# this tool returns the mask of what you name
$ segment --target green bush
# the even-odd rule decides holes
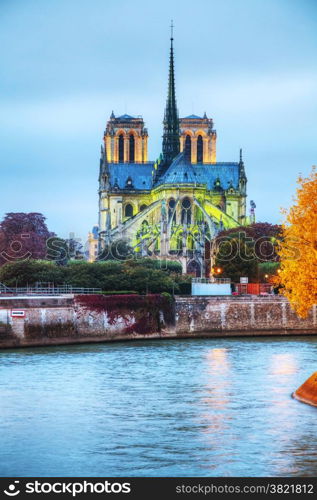
[[[0,281],[9,287],[33,285],[37,282],[49,282],[59,285],[67,284],[76,287],[99,288],[105,292],[111,292],[134,291],[139,294],[168,292],[169,293],[180,293],[179,283],[184,279],[179,273],[178,263],[171,262],[172,266],[167,265],[165,270],[160,268],[160,261],[149,259],[141,259],[140,261],[136,260],[122,262],[109,260],[102,262],[89,263],[85,261],[73,260],[62,266],[52,261],[28,260],[30,261],[7,263],[0,268]]]
[[[173,301],[173,297],[170,293],[166,292],[162,292],[161,295],[161,296],[165,298],[171,303]]]
[[[38,260],[29,260],[25,261],[19,261],[7,263],[0,267],[0,282],[9,287],[23,287],[29,285],[35,285],[36,282],[48,282],[58,284],[62,284],[64,281],[64,268],[57,265],[55,262]]]

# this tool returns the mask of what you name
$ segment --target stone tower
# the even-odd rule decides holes
[[[191,115],[180,119],[180,151],[184,151],[189,160],[192,164],[201,163],[205,164],[216,163],[216,142],[217,136],[216,131],[213,127],[213,120],[208,118],[206,112],[202,118],[196,115]]]
[[[148,160],[148,133],[145,127],[142,117],[135,117],[125,114],[115,118],[113,111],[107,124],[104,134],[104,149],[107,163],[146,163]]]

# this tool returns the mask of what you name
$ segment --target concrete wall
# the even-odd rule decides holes
[[[255,296],[235,297],[177,297],[169,319],[166,321],[166,312],[160,311],[157,320],[157,329],[153,332],[153,325],[141,333],[135,333],[134,326],[139,318],[137,310],[125,311],[125,314],[117,315],[115,321],[109,311],[90,309],[81,305],[73,296],[58,297],[0,299],[0,348],[92,342],[152,338],[164,338],[216,336],[302,334],[317,334],[317,313],[315,305],[307,319],[301,321],[292,311],[286,299],[277,296],[259,297]],[[11,316],[12,309],[21,309],[25,311],[25,318],[15,318]]]

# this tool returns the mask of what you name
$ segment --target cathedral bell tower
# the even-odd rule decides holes
[[[134,117],[127,114],[116,117],[112,111],[110,119],[107,123],[106,129],[104,133],[104,148],[106,160],[107,163],[146,163],[148,160],[148,133],[145,127],[142,117]]]

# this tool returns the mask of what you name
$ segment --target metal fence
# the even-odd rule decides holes
[[[212,278],[192,278],[192,283],[201,283],[208,284],[206,283],[221,284],[226,284],[231,283],[231,279],[229,278],[216,278],[210,277]]]
[[[70,285],[55,286],[39,287],[35,286],[19,287],[8,287],[1,283],[0,284],[0,295],[20,295],[37,296],[35,295],[44,296],[42,295],[49,296],[69,294],[96,294],[101,293],[102,290],[99,288],[94,288],[74,287]]]

